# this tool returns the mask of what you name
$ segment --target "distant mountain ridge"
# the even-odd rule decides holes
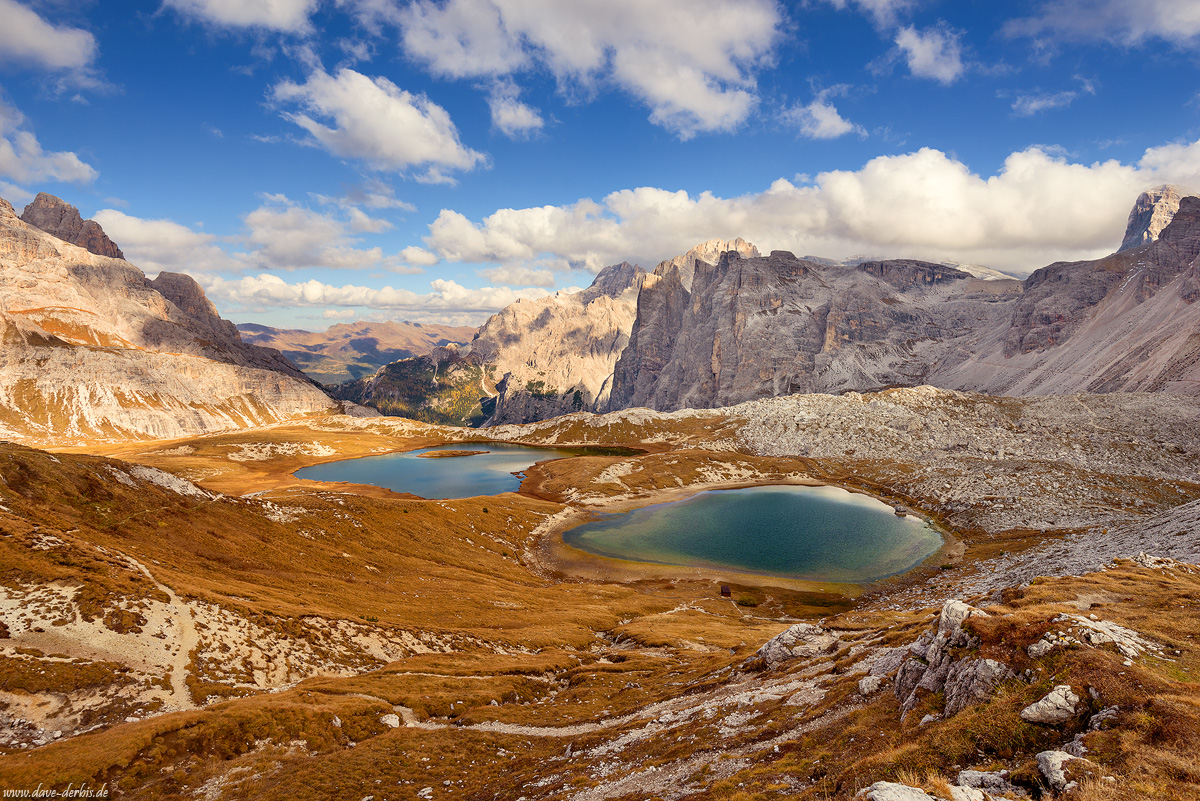
[[[652,274],[625,261],[602,270],[587,289],[572,293],[559,292],[537,300],[520,300],[490,317],[467,346],[393,364],[373,376],[331,388],[335,397],[434,422],[462,424],[470,420],[493,424],[526,422],[578,411],[596,411],[607,406],[616,362],[626,348],[635,319],[639,294],[645,285],[669,276],[689,276],[702,261],[726,250],[756,255],[758,249],[743,240],[710,240],[673,259],[662,262]],[[472,386],[478,387],[479,406],[467,409],[462,396]],[[428,396],[422,401],[420,387],[427,387]],[[438,373],[440,363],[450,374]]]
[[[466,346],[435,349],[431,354],[400,361],[381,369],[375,375],[331,388],[335,397],[432,422],[452,424],[506,423],[541,419],[580,410],[593,410],[607,398],[613,366],[626,344],[645,271],[627,262],[602,269],[588,288],[574,293],[558,293],[534,300],[519,300],[489,318]],[[474,404],[465,403],[474,387]]]
[[[433,348],[469,342],[478,330],[474,327],[404,322],[339,323],[317,332],[298,329],[282,329],[251,323],[237,325],[243,341],[257,345],[278,349],[310,377],[323,384],[335,384],[368,376],[383,366],[401,359],[428,354]]]
[[[114,257],[95,254],[20,220],[9,202],[0,200],[0,417],[0,436],[45,445],[79,443],[98,439],[165,438],[264,424],[333,408],[333,401],[277,351],[244,343],[231,322],[221,319],[197,283],[186,274],[162,273],[152,281],[133,265]]]

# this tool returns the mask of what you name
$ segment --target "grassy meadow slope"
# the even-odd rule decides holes
[[[1200,764],[1188,733],[1200,728],[1198,573],[1186,564],[1150,559],[1009,588],[994,566],[1051,542],[1104,537],[1124,525],[1164,534],[1158,552],[1187,556],[1197,520],[1181,516],[1199,496],[1200,435],[1185,423],[1198,413],[1186,398],[1162,408],[1149,396],[1016,400],[917,388],[859,396],[799,396],[716,410],[660,414],[637,409],[472,432],[396,419],[329,417],[167,442],[118,444],[54,453],[0,444],[0,787],[107,785],[128,798],[628,798],[847,798],[876,781],[902,781],[948,799],[959,769],[1004,770],[1013,790],[1057,795],[1036,756],[1081,739],[1088,761],[1069,762],[1073,799],[1179,798],[1200,792]],[[554,556],[555,531],[591,512],[628,508],[712,487],[822,480],[877,495],[937,520],[953,536],[941,555],[903,578],[841,590],[734,575],[690,577],[660,570],[617,582],[600,567],[586,577]],[[375,488],[301,481],[291,474],[302,466],[341,458],[488,438],[537,444],[631,446],[641,454],[587,455],[531,467],[520,493],[432,502]],[[991,658],[1013,675],[953,715],[945,688],[919,690],[903,718],[896,666],[953,596],[981,607],[949,652],[960,663]],[[814,621],[837,638],[779,662],[755,656],[760,646],[798,621]],[[1080,697],[1071,715],[1053,725],[1025,721],[1018,713],[1064,683]],[[733,585],[735,603],[716,592],[721,580]],[[1116,639],[1086,628],[1093,615]],[[1028,652],[1051,631],[1052,648]]]

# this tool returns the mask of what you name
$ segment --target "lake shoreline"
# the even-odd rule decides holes
[[[801,591],[824,593],[829,592],[855,598],[886,583],[901,581],[914,572],[943,560],[961,558],[966,545],[930,516],[905,504],[905,515],[920,519],[940,536],[942,543],[933,553],[904,570],[868,582],[848,582],[794,578],[766,572],[702,566],[686,566],[617,558],[591,553],[564,542],[564,532],[598,519],[598,515],[622,513],[657,505],[682,501],[706,492],[777,486],[829,487],[874,499],[894,509],[894,503],[856,487],[846,487],[805,476],[790,476],[767,481],[699,482],[688,486],[643,492],[634,497],[622,496],[605,500],[592,500],[584,505],[569,505],[544,523],[533,545],[525,554],[526,560],[543,575],[560,579],[629,583],[657,580],[675,581],[686,580],[763,587],[778,587]]]

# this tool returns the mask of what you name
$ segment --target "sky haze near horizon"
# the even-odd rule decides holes
[[[1200,4],[1192,0],[794,0],[162,0],[104,3],[94,0],[0,0],[0,194],[20,210],[39,190],[55,193],[101,223],[131,261],[152,276],[161,270],[191,273],[230,320],[318,330],[338,321],[372,318],[474,324],[516,299],[586,285],[601,267],[627,260],[649,269],[707,239],[743,237],[763,249],[842,259],[854,255],[958,261],[1023,275],[1056,260],[1094,258],[1116,250],[1137,193],[1164,182],[1200,188]]]

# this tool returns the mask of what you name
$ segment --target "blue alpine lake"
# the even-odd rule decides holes
[[[405,453],[396,453],[331,462],[299,469],[295,474],[298,478],[318,481],[359,483],[377,486],[430,499],[448,499],[498,494],[518,490],[525,470],[538,461],[575,456],[586,451],[532,447],[507,443],[481,442],[449,444]],[[439,451],[486,451],[472,455],[422,459],[421,454]]]
[[[660,504],[606,517],[565,531],[562,536],[565,544],[598,556],[667,565],[732,570],[806,580],[855,583],[868,582],[903,572],[922,562],[942,546],[942,538],[934,528],[914,516],[898,517],[891,507],[875,499],[832,487],[780,485],[704,492],[681,501]]]

